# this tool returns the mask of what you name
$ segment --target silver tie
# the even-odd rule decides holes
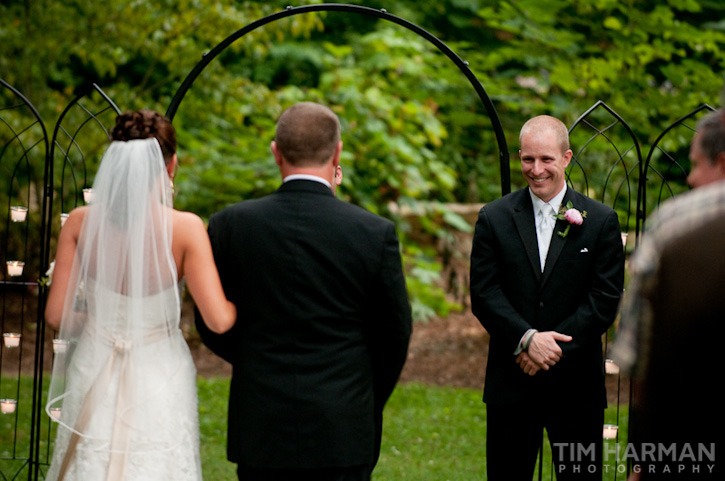
[[[544,204],[541,209],[539,219],[537,231],[537,237],[539,249],[539,254],[541,266],[541,271],[543,272],[556,220],[554,217],[555,214],[552,206],[548,204]]]

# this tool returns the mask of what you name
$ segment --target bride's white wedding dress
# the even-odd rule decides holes
[[[61,416],[63,421],[78,420],[81,409],[88,411],[88,423],[71,456],[64,480],[102,480],[106,479],[195,481],[202,479],[199,454],[198,415],[195,367],[187,344],[178,326],[179,320],[167,318],[179,312],[177,286],[172,287],[147,299],[142,324],[148,327],[144,341],[133,343],[123,338],[121,333],[128,320],[116,316],[104,336],[108,343],[97,343],[92,320],[88,320],[68,368],[67,376],[70,395],[63,400]],[[46,479],[56,480],[68,450],[71,432],[61,424],[58,429],[52,465]],[[126,297],[121,294],[106,292],[99,296],[94,295],[99,287],[89,289],[87,299],[89,312],[104,311],[103,306],[93,306],[94,299],[114,297],[121,313],[126,312]],[[132,350],[140,350],[145,366],[136,366],[123,362]],[[124,405],[124,390],[136,392],[134,406]],[[167,343],[165,330],[168,325],[177,327]],[[82,404],[90,397],[96,398],[92,406]],[[105,363],[96,362],[105,358]]]
[[[72,211],[66,225],[78,226],[70,220],[82,218],[67,286],[58,338],[65,348],[55,353],[46,412],[53,417],[60,411],[51,464],[46,480],[89,481],[196,481],[201,479],[196,382],[196,370],[188,347],[180,329],[180,298],[177,268],[172,252],[173,210],[165,195],[169,180],[158,141],[152,139],[112,142],[102,161],[93,185],[93,202],[88,206]]]

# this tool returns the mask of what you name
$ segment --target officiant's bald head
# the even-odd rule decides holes
[[[336,153],[339,147],[340,139],[340,123],[336,114],[328,107],[312,102],[301,102],[290,107],[283,112],[277,123],[275,138],[275,143],[278,150],[288,163],[296,167],[317,166],[327,163]]]

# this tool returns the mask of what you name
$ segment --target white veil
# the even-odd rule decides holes
[[[154,137],[149,139],[112,142],[104,155],[93,185],[93,198],[85,213],[73,264],[58,337],[54,342],[54,364],[46,412],[58,421],[57,449],[67,449],[60,471],[60,479],[72,459],[79,443],[92,443],[96,452],[105,452],[110,470],[125,464],[127,456],[137,452],[173,449],[158,430],[163,428],[157,411],[163,407],[173,415],[173,380],[179,368],[173,360],[180,349],[187,348],[179,331],[180,306],[177,271],[171,249],[172,231],[172,208],[167,197],[169,179],[159,143]]]

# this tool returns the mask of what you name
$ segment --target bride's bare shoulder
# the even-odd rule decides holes
[[[183,233],[190,234],[194,232],[202,231],[206,230],[203,220],[198,215],[191,212],[174,210],[172,215],[174,227],[174,230],[178,233]]]
[[[81,220],[91,206],[85,205],[73,208],[68,214],[68,218],[69,220],[72,216],[73,217],[77,219],[80,218]]]
[[[80,232],[83,221],[86,214],[88,212],[89,206],[80,206],[73,209],[67,214],[62,214],[66,217],[62,222],[62,226],[64,231],[73,233],[74,237]]]

